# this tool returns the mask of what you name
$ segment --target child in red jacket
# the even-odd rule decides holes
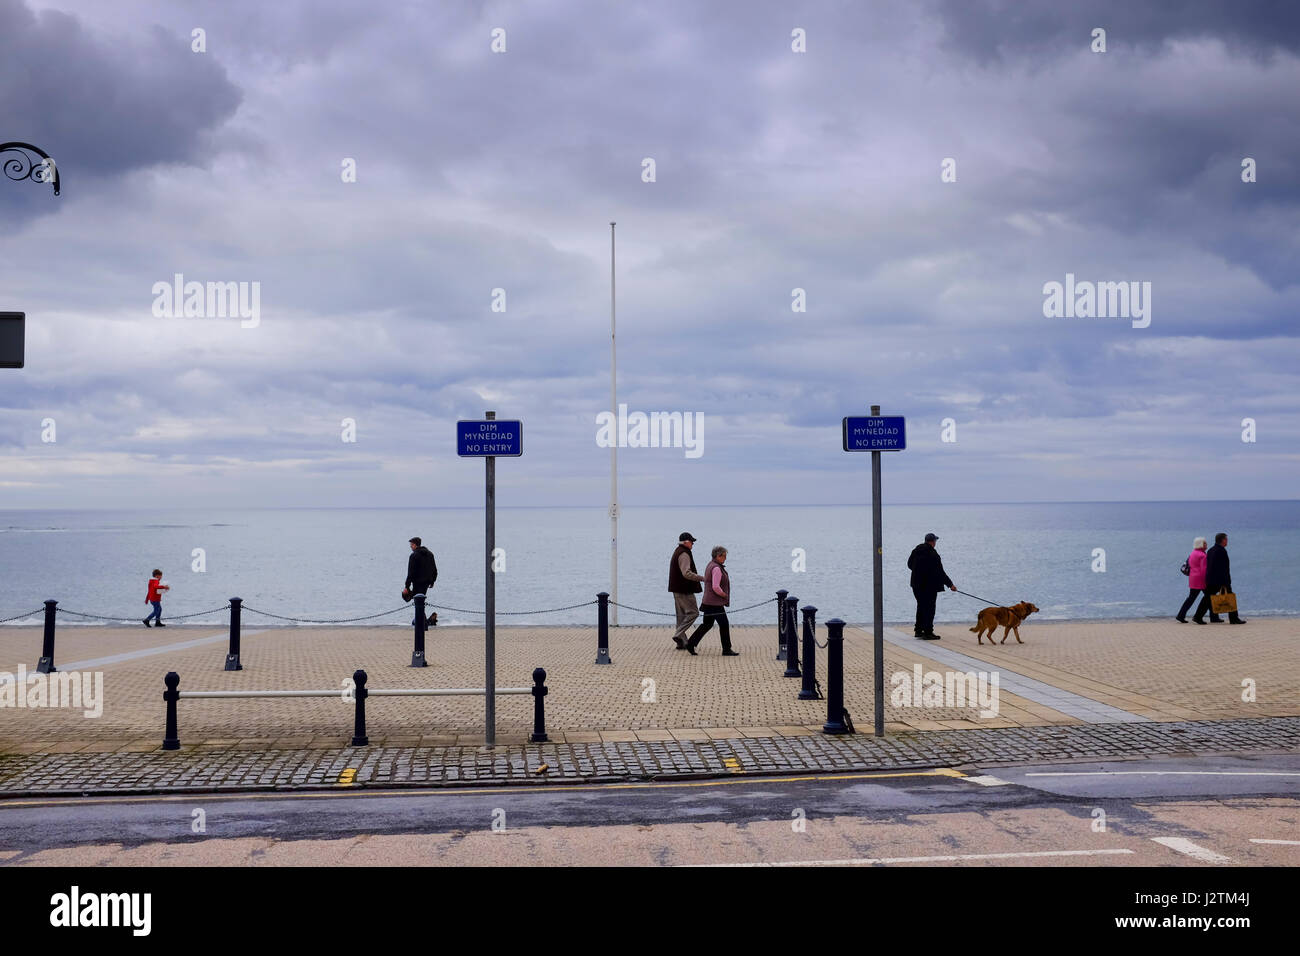
[[[153,610],[143,621],[145,626],[149,628],[151,619],[155,621],[158,627],[165,627],[161,620],[161,591],[170,590],[169,586],[161,584],[162,571],[154,568],[151,578],[148,583],[146,602],[152,604]]]

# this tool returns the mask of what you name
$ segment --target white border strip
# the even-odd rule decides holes
[[[1130,849],[1101,849],[1097,850],[1064,850],[908,857],[773,862],[702,864],[696,866],[715,868],[777,867],[848,866],[900,864],[906,863],[953,862],[987,860],[1021,859],[1113,855],[1127,855],[1135,853]]]
[[[1180,776],[1198,776],[1202,775],[1221,776],[1257,776],[1300,777],[1300,772],[1266,771],[1095,771],[1091,772],[1026,772],[1025,777],[1109,776],[1144,776],[1148,775],[1161,776],[1169,775]]]
[[[1181,837],[1154,837],[1152,841],[1177,852],[1193,858],[1201,862],[1215,864],[1232,862],[1230,858],[1226,857]]]

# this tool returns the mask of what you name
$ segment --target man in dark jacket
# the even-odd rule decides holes
[[[945,573],[940,556],[935,547],[938,538],[934,533],[927,533],[923,543],[916,546],[909,557],[907,565],[911,572],[910,584],[917,603],[915,634],[919,639],[937,640],[941,637],[933,632],[933,627],[937,594],[946,586],[955,591],[953,583]]]
[[[405,586],[405,590],[411,594],[427,594],[428,589],[434,585],[438,574],[434,555],[428,548],[423,546],[419,536],[409,539],[411,554],[409,558]],[[426,624],[430,626],[437,624],[437,613],[426,614]]]
[[[1215,537],[1215,545],[1206,551],[1206,576],[1204,593],[1193,618],[1196,623],[1203,625],[1205,612],[1210,610],[1210,623],[1221,623],[1222,618],[1212,612],[1211,596],[1225,588],[1232,593],[1229,558],[1226,548],[1228,537],[1227,533],[1218,533]],[[1240,618],[1237,611],[1229,611],[1229,624],[1242,624],[1247,622]]]
[[[688,532],[682,532],[679,536],[679,542],[670,559],[668,589],[674,596],[676,628],[672,638],[677,649],[686,649],[686,632],[699,615],[696,595],[702,592],[701,582],[705,579],[697,571],[692,552],[696,539]]]

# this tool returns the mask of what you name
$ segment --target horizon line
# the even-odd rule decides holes
[[[73,512],[146,512],[193,510],[234,511],[312,511],[335,510],[401,511],[422,510],[482,510],[483,504],[471,505],[421,505],[404,507],[396,506],[351,505],[289,506],[183,505],[141,508],[129,507],[18,507],[0,509],[0,514],[8,512],[64,511]],[[1221,499],[1205,498],[1185,499],[1063,500],[1010,501],[882,502],[885,507],[955,507],[1017,505],[1146,504],[1224,504],[1247,503],[1300,503],[1300,498]],[[871,507],[871,501],[828,503],[791,502],[760,504],[719,503],[715,504],[652,504],[620,505],[620,510],[643,508],[648,509],[789,508]],[[498,503],[497,509],[524,510],[608,510],[608,505],[576,505],[554,504],[532,505],[505,505]]]

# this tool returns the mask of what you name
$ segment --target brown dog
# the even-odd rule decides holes
[[[978,642],[983,645],[982,637],[986,632],[993,644],[993,633],[999,625],[1004,627],[1004,633],[1001,643],[1005,643],[1010,632],[1014,630],[1017,642],[1023,644],[1019,634],[1019,625],[1031,614],[1040,610],[1030,602],[1022,602],[1010,607],[986,607],[979,612],[976,626],[969,629],[976,634]]]

